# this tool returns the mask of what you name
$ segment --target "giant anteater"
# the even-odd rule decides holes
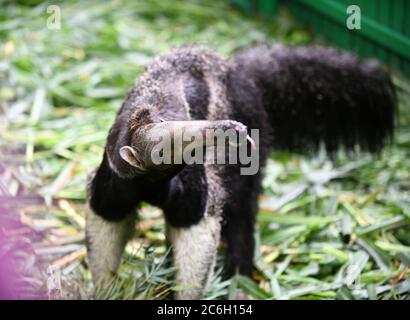
[[[253,175],[240,175],[240,165],[190,164],[153,165],[147,157],[151,145],[147,139],[147,131],[167,128],[173,131],[196,130],[202,132],[203,128],[234,127],[243,130],[260,129],[259,155],[262,168],[271,148],[292,151],[314,151],[323,145],[330,155],[339,149],[377,152],[392,135],[395,115],[395,91],[388,73],[375,62],[361,60],[351,54],[324,47],[293,47],[281,45],[260,45],[254,47],[239,49],[228,62],[206,48],[191,46],[180,48],[158,57],[148,66],[138,85],[131,89],[122,106],[109,133],[102,162],[89,178],[88,189],[89,206],[86,229],[89,264],[95,281],[105,281],[113,275],[118,267],[124,247],[133,230],[134,214],[142,200],[163,209],[167,226],[167,240],[171,244],[177,284],[186,288],[177,294],[177,298],[186,299],[201,298],[211,275],[218,243],[221,237],[226,244],[226,271],[231,274],[236,272],[250,276],[253,267],[254,240],[253,235],[261,175],[260,171]]]

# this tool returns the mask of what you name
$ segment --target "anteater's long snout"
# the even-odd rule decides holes
[[[140,172],[161,171],[169,169],[175,165],[184,164],[184,154],[195,149],[205,148],[215,146],[218,141],[218,135],[224,135],[225,138],[232,134],[247,137],[247,127],[243,124],[237,121],[231,120],[218,120],[214,121],[202,120],[194,120],[192,121],[165,121],[157,123],[152,123],[142,126],[136,130],[132,138],[132,142],[131,146],[125,146],[121,148],[120,153],[124,160],[125,160],[142,171]]]

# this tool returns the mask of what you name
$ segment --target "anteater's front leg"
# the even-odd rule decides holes
[[[120,264],[121,258],[127,241],[131,236],[133,232],[133,216],[131,215],[121,221],[109,221],[99,216],[89,207],[86,214],[86,234],[88,257],[89,268],[91,271],[94,283],[104,286],[112,280]]]
[[[221,224],[220,217],[213,215],[205,215],[199,223],[188,227],[179,227],[175,228],[170,225],[167,226],[168,237],[172,247],[174,265],[176,269],[176,283],[179,289],[176,294],[176,298],[185,300],[190,299],[200,299],[202,298],[213,271],[217,249],[220,237]]]
[[[199,299],[203,296],[208,281],[212,273],[218,244],[220,238],[221,222],[221,215],[208,195],[210,193],[204,166],[200,165],[192,165],[186,167],[181,173],[170,181],[169,201],[163,206],[167,224],[167,237],[172,249],[173,263],[176,269],[176,283],[181,289],[176,294],[176,299]]]
[[[122,179],[111,169],[108,162],[105,154],[101,165],[89,177],[87,194],[88,198],[88,207],[86,215],[86,236],[89,266],[92,274],[94,283],[108,282],[117,271],[126,242],[132,234],[134,229],[134,216],[133,212],[137,205],[140,197],[136,182],[132,179]]]

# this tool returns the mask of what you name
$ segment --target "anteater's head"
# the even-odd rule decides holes
[[[153,117],[148,109],[142,109],[135,112],[128,123],[130,135],[130,143],[121,147],[119,151],[122,159],[135,168],[138,173],[142,174],[160,172],[165,173],[174,171],[179,168],[180,169],[187,164],[186,158],[199,160],[201,159],[195,158],[195,151],[202,150],[214,146],[218,142],[217,135],[221,133],[231,132],[246,134],[248,129],[242,123],[232,120],[219,120],[213,121],[203,120],[181,121],[167,121],[158,117]]]

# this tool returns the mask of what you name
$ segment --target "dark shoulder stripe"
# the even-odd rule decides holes
[[[189,112],[192,120],[201,120],[207,118],[209,101],[210,97],[210,93],[208,85],[206,81],[203,77],[195,77],[191,75],[184,81],[184,91],[185,97],[189,106]]]

